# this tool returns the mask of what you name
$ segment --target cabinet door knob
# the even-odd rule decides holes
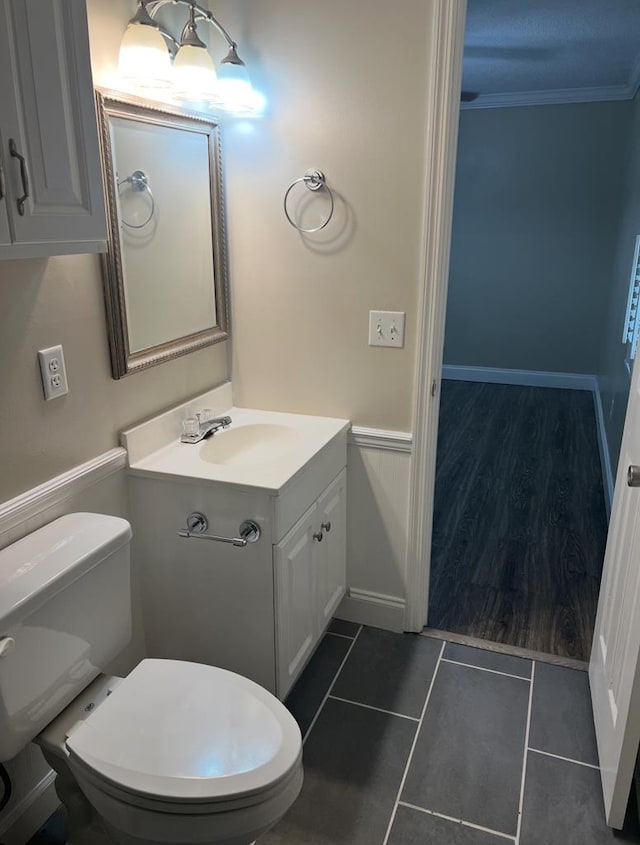
[[[331,523],[332,522],[329,521],[321,523],[321,528],[324,530],[328,533],[330,532],[331,528]]]
[[[321,531],[313,534],[313,538],[317,540],[319,542],[321,542],[323,538],[323,534],[322,529]]]
[[[25,157],[18,151],[16,143],[14,139],[10,137],[9,144],[9,150],[11,157],[18,159],[20,166],[20,173],[22,185],[23,195],[16,200],[17,209],[20,216],[24,216],[25,210],[25,201],[30,195],[29,179]]]

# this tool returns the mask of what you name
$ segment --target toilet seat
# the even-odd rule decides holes
[[[163,803],[175,808],[183,804],[181,812],[202,812],[206,806],[249,805],[278,789],[301,764],[301,736],[296,722],[281,703],[264,689],[246,678],[219,668],[181,661],[146,659],[137,666],[96,710],[69,733],[66,742],[71,764],[87,773],[93,782],[103,782],[108,792],[119,794],[130,803]]]

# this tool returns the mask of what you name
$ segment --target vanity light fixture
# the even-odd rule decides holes
[[[138,0],[138,7],[125,32],[120,46],[119,76],[138,89],[171,89],[171,93],[178,99],[205,103],[214,110],[231,115],[251,115],[260,110],[260,96],[253,89],[244,63],[237,53],[237,45],[211,12],[192,0]],[[188,6],[188,19],[178,40],[155,19],[158,10],[167,4]],[[228,52],[220,62],[217,72],[213,61],[197,30],[198,22],[210,23],[224,38],[228,46]]]

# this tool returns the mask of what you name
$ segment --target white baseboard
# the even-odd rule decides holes
[[[612,470],[608,445],[601,395],[598,382],[593,392],[596,421],[598,442],[601,463],[603,482],[605,505],[608,519],[610,517],[613,499],[615,482]]]
[[[588,374],[563,373],[525,370],[451,365],[443,365],[442,372],[442,379],[541,387],[596,391],[597,387],[597,376]]]
[[[385,595],[352,587],[341,603],[335,615],[340,619],[396,632],[402,632],[404,628],[405,599],[399,597]]]

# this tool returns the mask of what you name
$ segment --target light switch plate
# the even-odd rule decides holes
[[[60,345],[37,351],[38,355],[41,373],[44,394],[45,400],[50,400],[64,395],[68,393],[68,385],[62,346]]]
[[[400,348],[404,348],[405,318],[405,312],[381,311],[369,311],[369,346],[380,346]]]

